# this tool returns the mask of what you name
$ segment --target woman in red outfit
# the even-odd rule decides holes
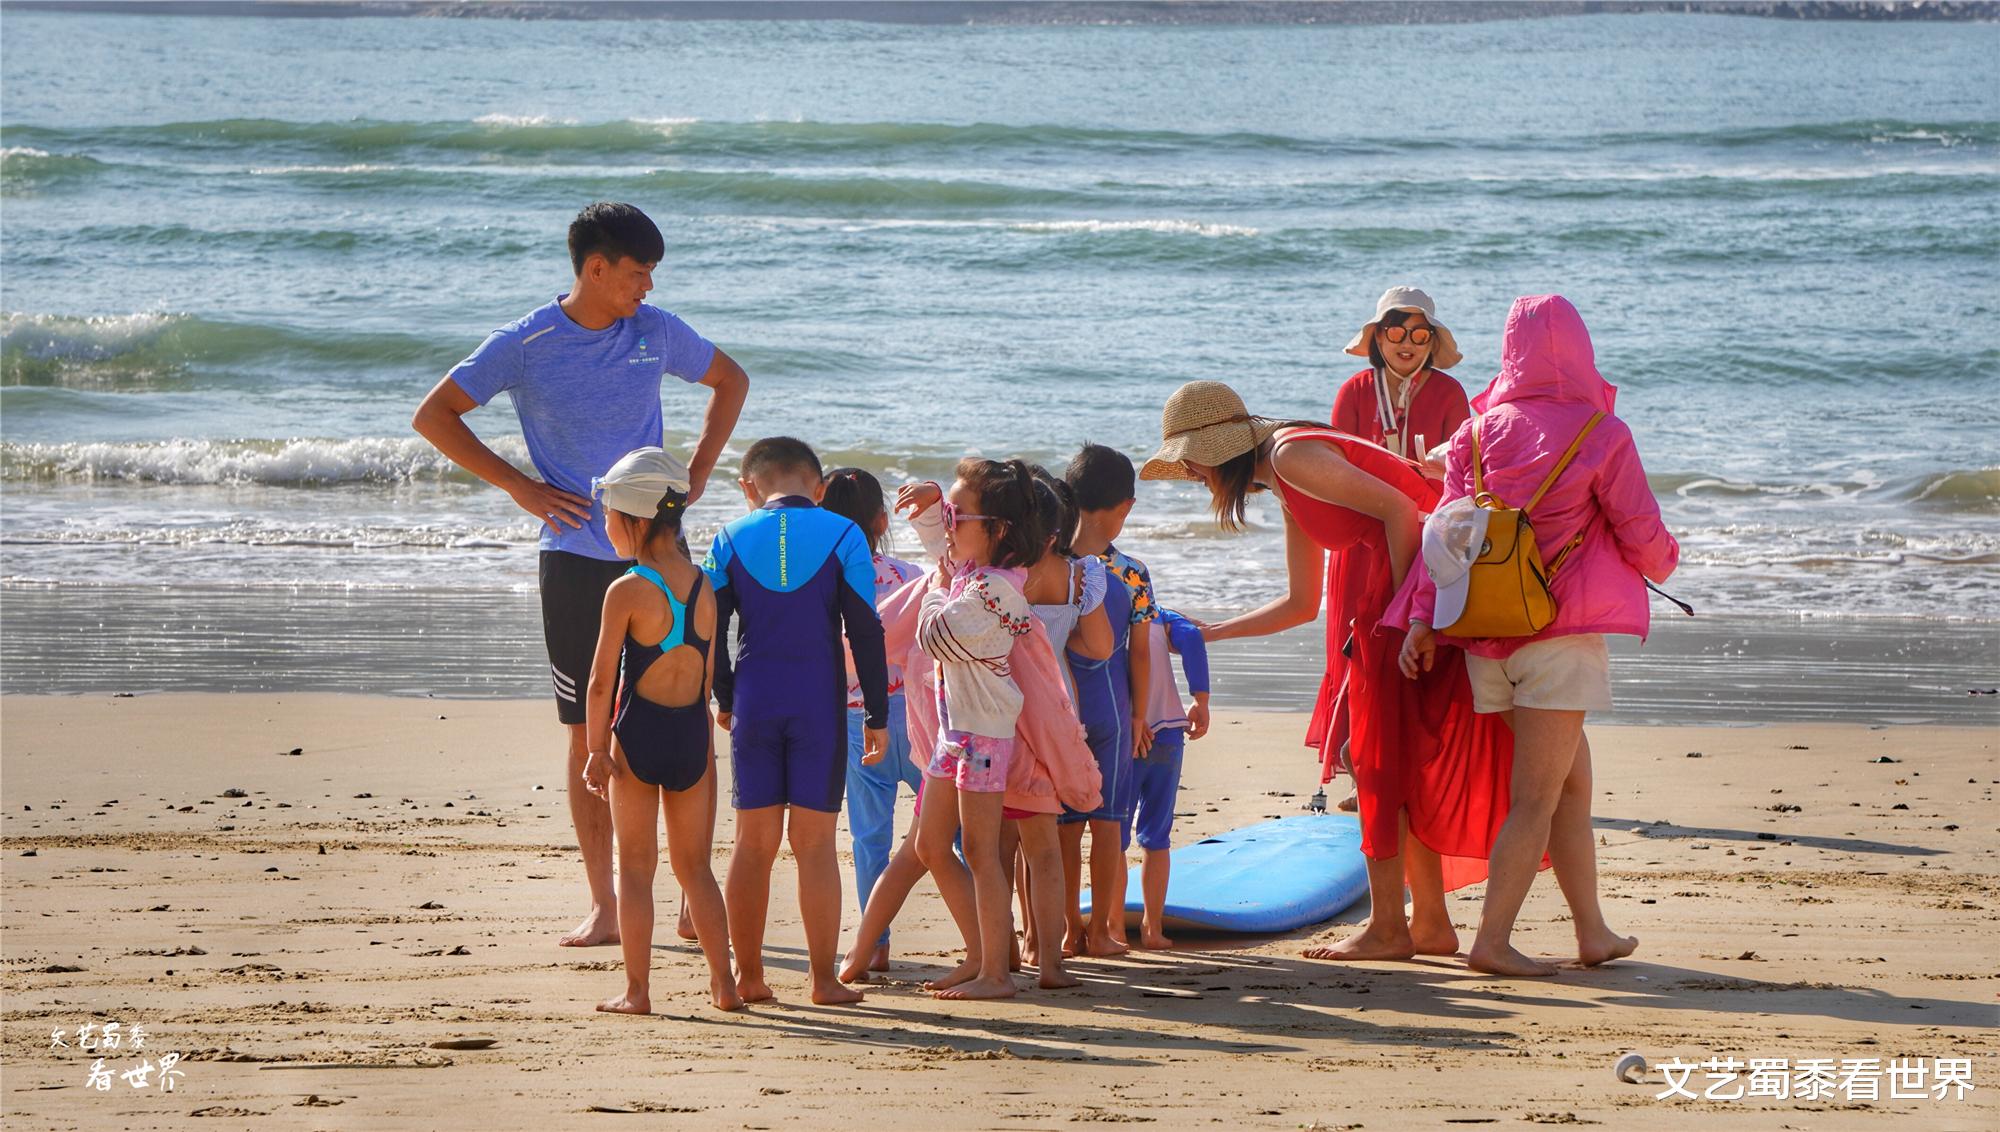
[[[1332,947],[1306,952],[1309,958],[1378,959],[1456,953],[1457,939],[1444,903],[1444,891],[1483,879],[1487,851],[1505,815],[1512,746],[1505,727],[1474,713],[1461,653],[1439,654],[1430,671],[1406,680],[1396,665],[1403,632],[1377,624],[1421,546],[1421,517],[1438,499],[1439,485],[1384,448],[1317,424],[1253,418],[1229,386],[1205,381],[1185,384],[1169,399],[1162,415],[1163,446],[1140,474],[1145,479],[1193,479],[1210,487],[1215,515],[1226,529],[1242,529],[1247,495],[1275,489],[1285,513],[1289,594],[1264,607],[1203,628],[1208,641],[1271,634],[1311,620],[1319,613],[1325,552],[1339,551],[1361,577],[1352,607],[1353,653],[1341,699],[1351,723],[1350,759],[1356,780],[1373,910],[1365,929]],[[1406,871],[1415,912],[1408,920],[1402,911]]]
[[[1445,370],[1463,360],[1450,331],[1436,320],[1433,300],[1415,287],[1396,286],[1381,295],[1374,320],[1364,325],[1345,349],[1348,354],[1368,358],[1371,366],[1346,380],[1335,395],[1331,419],[1334,429],[1380,446],[1401,457],[1423,463],[1429,448],[1446,443],[1471,414],[1464,388]],[[1368,572],[1337,550],[1329,558],[1326,589],[1327,667],[1305,742],[1320,752],[1323,782],[1329,781],[1340,767],[1342,749],[1351,736],[1339,693],[1345,684],[1347,663],[1343,651],[1351,632],[1352,613],[1368,582]],[[1431,478],[1443,478],[1440,466]]]

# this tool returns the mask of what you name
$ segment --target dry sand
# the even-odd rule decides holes
[[[857,1008],[810,1006],[787,860],[780,863],[771,941],[779,1002],[728,1018],[706,1008],[700,956],[664,923],[655,935],[654,1018],[596,1016],[589,1006],[622,985],[616,949],[561,950],[553,940],[581,914],[582,882],[563,794],[559,735],[547,704],[291,695],[5,698],[0,771],[6,1128],[1053,1128],[1097,1120],[1185,1127],[1374,1129],[1533,1121],[1633,1128],[1972,1128],[2000,1122],[2000,970],[1995,735],[1991,730],[1791,724],[1759,728],[1596,728],[1603,886],[1614,925],[1643,940],[1634,960],[1536,982],[1475,977],[1456,959],[1343,966],[1299,959],[1306,942],[1344,929],[1261,938],[1183,936],[1175,952],[1079,963],[1087,986],[994,1004],[939,1003],[917,988],[956,944],[927,882],[896,927],[897,967]],[[1977,1090],[1964,1101],[1656,1102],[1661,1083],[1620,1084],[1610,1067],[1628,1049],[1652,1057],[1970,1057]],[[1190,750],[1178,841],[1296,811],[1313,787],[1296,716],[1233,714]],[[50,1048],[50,1031],[109,1021],[146,1026],[149,1052],[184,1054],[177,1090],[86,1089],[91,1055]],[[1570,944],[1557,887],[1545,876],[1521,918],[1524,950],[1556,957]],[[1477,918],[1476,888],[1452,901],[1462,932]],[[493,1038],[488,1050],[436,1050],[433,1042]],[[107,1056],[116,1071],[139,1060],[125,1049]],[[717,869],[731,835],[725,807]]]

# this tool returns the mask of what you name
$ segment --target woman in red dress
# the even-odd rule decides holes
[[[1407,680],[1397,666],[1403,633],[1378,623],[1420,549],[1422,515],[1438,500],[1439,485],[1384,448],[1320,425],[1253,418],[1227,384],[1202,381],[1182,385],[1164,407],[1162,448],[1140,473],[1143,479],[1196,479],[1210,488],[1215,515],[1226,529],[1242,529],[1247,495],[1275,489],[1285,514],[1289,595],[1255,610],[1203,628],[1208,641],[1272,634],[1313,619],[1319,611],[1325,552],[1338,551],[1361,578],[1351,610],[1354,643],[1341,698],[1351,724],[1350,759],[1355,777],[1372,905],[1365,929],[1336,945],[1307,952],[1309,958],[1386,959],[1457,952],[1457,939],[1444,903],[1444,892],[1484,878],[1486,854],[1505,815],[1512,746],[1506,727],[1474,713],[1461,653],[1439,654],[1431,670]],[[1402,904],[1406,876],[1415,910],[1406,921]]]
[[[1436,320],[1434,303],[1426,293],[1413,287],[1396,286],[1381,295],[1374,320],[1364,325],[1345,349],[1348,354],[1368,358],[1371,367],[1354,374],[1337,390],[1331,413],[1332,428],[1422,464],[1430,448],[1446,443],[1471,415],[1464,389],[1446,370],[1463,360],[1450,331]],[[1330,781],[1339,766],[1342,748],[1349,741],[1349,729],[1339,694],[1345,683],[1347,662],[1342,652],[1351,633],[1352,610],[1363,599],[1369,572],[1343,552],[1335,551],[1329,557],[1326,590],[1327,668],[1305,742],[1320,752],[1323,782]],[[1442,479],[1442,467],[1430,471],[1431,478]]]

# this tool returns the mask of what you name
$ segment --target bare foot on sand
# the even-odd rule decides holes
[[[1074,957],[1083,953],[1087,934],[1086,924],[1079,920],[1068,924],[1062,947],[1063,957]]]
[[[1393,927],[1379,928],[1372,919],[1362,930],[1332,946],[1309,949],[1303,953],[1306,958],[1320,960],[1348,961],[1409,959],[1416,954],[1414,942],[1406,925],[1399,924]]]
[[[1038,985],[1041,989],[1065,989],[1080,986],[1082,981],[1058,963],[1041,969]]]
[[[1010,948],[1009,971],[1018,972],[1022,971],[1024,962],[1022,949],[1018,936],[1010,942]]]
[[[614,945],[620,943],[615,906],[595,905],[577,928],[559,938],[559,946],[570,947],[584,947]]]
[[[1149,950],[1165,950],[1173,947],[1173,941],[1156,929],[1150,930],[1142,929],[1140,944],[1142,948]]]
[[[1434,923],[1414,919],[1410,925],[1410,934],[1415,954],[1447,956],[1457,954],[1459,947],[1459,941],[1455,930],[1449,921]]]
[[[726,977],[711,977],[711,991],[712,1003],[716,1009],[726,1012],[738,1011],[744,1009],[746,1004],[734,980]]]
[[[864,997],[863,992],[845,985],[837,980],[824,982],[814,980],[809,998],[814,1004],[823,1006],[846,1005],[861,1001]]]
[[[1634,937],[1618,936],[1607,929],[1603,934],[1586,939],[1579,939],[1577,966],[1591,967],[1629,956],[1635,951],[1639,941]]]
[[[924,984],[927,989],[938,991],[952,988],[976,978],[979,970],[979,964],[969,959],[962,962],[951,971],[937,979],[929,981]]]
[[[995,979],[976,979],[937,992],[937,998],[952,1000],[997,999],[1013,997],[1019,992],[1011,978]]]
[[[1110,934],[1093,934],[1086,937],[1084,953],[1093,957],[1112,957],[1125,954],[1131,949],[1125,941]]]
[[[1343,813],[1358,813],[1358,795],[1350,794],[1335,805],[1337,811]]]
[[[1471,969],[1494,975],[1513,977],[1544,977],[1556,975],[1557,970],[1554,966],[1530,959],[1511,946],[1489,949],[1475,943],[1467,957],[1467,964]]]
[[[602,1012],[626,1014],[647,1015],[651,1013],[648,993],[628,990],[625,994],[615,998],[605,1000],[596,1005],[596,1010]]]
[[[692,919],[684,902],[678,916],[676,931],[679,938],[688,941],[698,941],[698,936],[693,925]]]
[[[744,1002],[749,1003],[768,1001],[774,998],[774,993],[761,976],[753,978],[746,975],[738,977],[736,985],[738,993]]]
[[[857,947],[854,951],[850,952],[838,973],[839,980],[844,983],[870,982],[868,956]]]
[[[870,957],[867,970],[875,972],[887,972],[890,967],[890,952],[887,944],[883,943],[876,948]]]

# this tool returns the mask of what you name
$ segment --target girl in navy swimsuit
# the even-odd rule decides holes
[[[714,1006],[725,1011],[743,1007],[732,969],[725,904],[709,863],[713,828],[713,734],[708,702],[713,676],[711,645],[716,616],[714,596],[681,546],[681,522],[689,494],[689,475],[679,460],[659,448],[642,448],[628,454],[593,485],[603,499],[607,533],[614,548],[636,563],[607,590],[587,698],[586,788],[610,801],[618,858],[619,933],[628,977],[625,994],[598,1004],[601,1011],[650,1014],[649,979],[654,918],[652,888],[658,861],[657,828],[663,810],[668,834],[668,856],[710,968]]]

